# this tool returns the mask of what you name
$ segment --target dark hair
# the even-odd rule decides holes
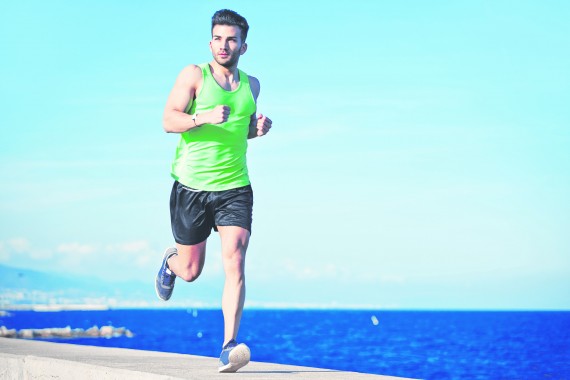
[[[236,12],[228,9],[223,9],[216,12],[215,13],[212,18],[212,32],[215,25],[223,25],[236,26],[240,28],[242,42],[245,42],[247,35],[249,27],[247,20]]]

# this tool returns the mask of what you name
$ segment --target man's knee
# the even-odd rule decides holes
[[[226,275],[237,276],[243,276],[245,264],[245,251],[236,250],[236,251],[229,253],[224,254],[224,267]]]
[[[192,282],[194,281],[200,276],[202,269],[199,265],[192,265],[185,267],[182,271],[182,273],[178,274],[177,275],[185,281],[188,282]]]
[[[191,282],[196,280],[200,275],[202,271],[205,259],[205,241],[193,246],[188,246],[177,244],[178,255],[176,259],[176,275],[186,282]]]

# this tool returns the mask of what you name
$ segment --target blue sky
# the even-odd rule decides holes
[[[228,7],[244,15],[251,25],[247,53],[240,59],[240,68],[261,80],[258,110],[275,120],[270,135],[250,142],[248,160],[255,194],[254,229],[247,260],[248,306],[303,305],[341,307],[501,309],[569,309],[570,305],[570,56],[568,48],[570,6],[565,2],[418,1],[286,2],[213,2],[138,2],[136,6],[119,2],[4,2],[0,7],[0,41],[3,58],[0,62],[0,177],[0,264],[37,270],[152,283],[162,252],[172,241],[168,214],[169,168],[178,137],[161,131],[162,109],[177,74],[187,64],[209,61],[210,17],[216,10]],[[205,272],[197,283],[178,285],[172,301],[217,305],[223,279],[218,238],[214,234],[209,242]]]

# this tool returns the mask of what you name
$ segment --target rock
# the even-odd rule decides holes
[[[72,329],[71,336],[72,334],[72,337],[84,336],[85,335],[85,331],[83,329],[79,328],[74,328],[76,329]]]
[[[43,338],[48,338],[52,336],[53,334],[53,333],[52,329],[48,328],[44,329],[37,329],[33,330],[34,336],[37,336]]]
[[[120,328],[115,328],[113,336],[117,337],[121,336],[125,334],[125,327],[118,327]]]
[[[18,333],[18,337],[26,339],[33,339],[34,337],[34,331],[31,329],[20,329]]]
[[[0,329],[0,337],[10,338],[14,338],[17,337],[17,331],[14,329],[8,329],[4,326],[1,326]]]
[[[52,329],[52,335],[55,337],[60,337],[64,338],[73,337],[72,331],[70,327],[68,326],[64,328],[56,328]]]
[[[85,336],[92,337],[99,337],[100,335],[99,329],[98,326],[93,326],[85,331]]]
[[[106,337],[108,338],[112,337],[114,332],[114,328],[111,326],[103,326],[100,328],[99,335],[102,337]]]

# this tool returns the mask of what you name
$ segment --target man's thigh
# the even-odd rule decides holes
[[[212,203],[214,205],[213,209],[214,213],[214,222],[217,228],[229,226],[240,227],[246,230],[251,234],[253,203],[253,193],[251,185],[246,186],[217,193]]]
[[[197,266],[200,273],[204,265],[206,249],[206,240],[202,242],[194,245],[185,245],[176,243],[177,253],[179,259],[183,265],[188,266],[192,264]]]
[[[250,232],[242,227],[234,226],[218,226],[218,229],[220,236],[222,248],[222,256],[225,270],[236,271],[243,273],[245,265],[245,258],[250,236]]]
[[[177,244],[188,246],[196,245],[206,240],[210,234],[214,224],[213,215],[208,209],[208,193],[189,188],[176,181],[173,186],[170,199],[171,226],[174,239]]]

